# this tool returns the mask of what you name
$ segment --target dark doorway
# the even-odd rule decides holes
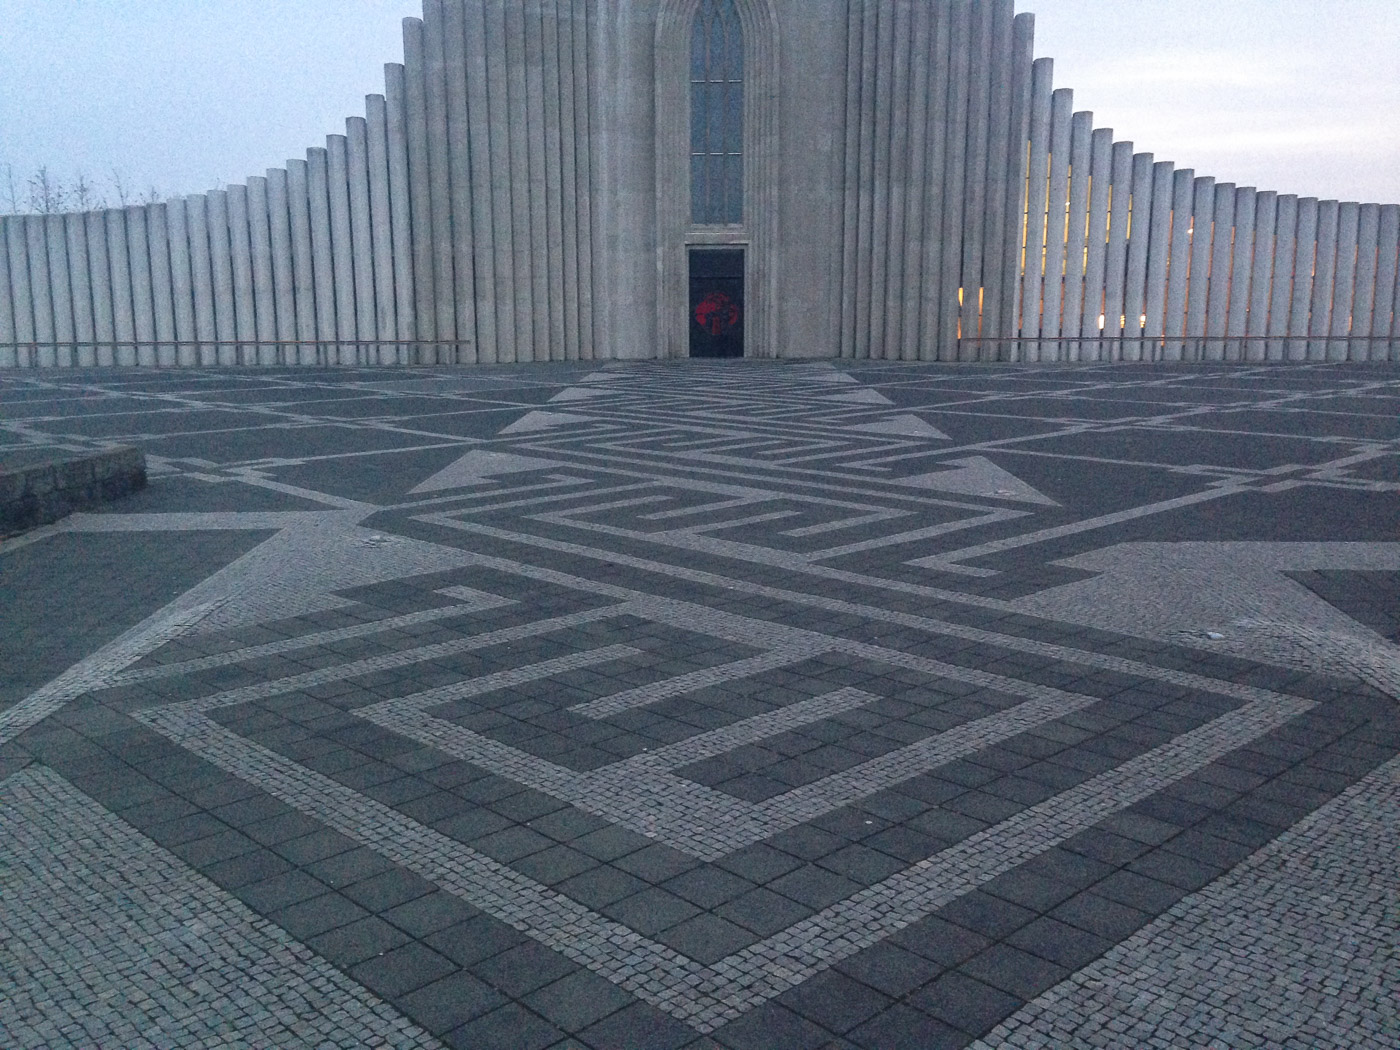
[[[694,249],[689,252],[690,357],[699,358],[743,357],[744,351],[744,249]]]

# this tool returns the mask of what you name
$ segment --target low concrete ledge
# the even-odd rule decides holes
[[[8,464],[0,457],[0,539],[61,519],[78,510],[88,509],[139,490],[146,485],[146,466],[144,454],[137,448],[122,447],[97,453],[57,454],[37,462]]]

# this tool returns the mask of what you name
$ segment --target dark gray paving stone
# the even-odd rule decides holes
[[[848,1037],[863,1050],[958,1050],[972,1040],[939,1020],[906,1005],[898,1004],[849,1033]]]
[[[861,884],[814,865],[806,865],[768,883],[768,888],[808,907],[816,909],[824,908],[851,895],[864,887]]]
[[[895,999],[901,998],[912,990],[929,981],[945,969],[942,965],[905,949],[887,940],[864,950],[838,963],[835,969],[857,981]]]
[[[765,937],[780,931],[812,914],[813,909],[761,886],[716,908],[715,914]]]
[[[752,1010],[728,1024],[715,1033],[716,1042],[732,1050],[817,1050],[831,1045],[830,1033],[789,1008],[774,1002],[769,1002]]]
[[[513,998],[519,998],[576,970],[577,965],[559,954],[533,940],[526,941],[471,966],[471,971],[480,978]]]
[[[410,937],[377,917],[372,916],[308,939],[307,944],[332,963],[347,969],[367,960],[401,947],[410,941]]]
[[[894,1002],[892,998],[836,970],[828,970],[783,994],[775,1001],[799,1015],[833,1033],[844,1034],[888,1008]]]
[[[703,913],[657,934],[656,939],[699,962],[706,965],[712,964],[760,939],[758,935],[713,914]]]
[[[969,1039],[982,1036],[1021,1006],[1023,1000],[957,971],[951,971],[927,985],[910,997],[909,1002],[911,1006],[965,1034]]]
[[[431,1032],[443,1034],[507,1004],[508,1000],[498,992],[468,973],[456,972],[399,997],[395,1004],[409,1016]]]
[[[423,939],[430,947],[462,966],[470,966],[524,943],[529,939],[514,928],[485,914],[481,914],[427,936]]]
[[[658,887],[650,887],[633,895],[614,902],[602,908],[604,914],[647,936],[652,936],[700,913],[699,908],[676,895]],[[725,915],[733,921],[740,921],[732,915]],[[753,929],[750,923],[741,923]]]
[[[653,1050],[676,1050],[692,1042],[695,1036],[693,1029],[646,1003],[636,1002],[585,1028],[577,1034],[585,1043],[600,1050],[636,1050],[643,1047]]]
[[[560,1041],[565,1033],[537,1015],[514,1003],[507,1004],[452,1030],[442,1036],[444,1042],[455,1050],[544,1050]]]
[[[352,976],[377,994],[388,999],[396,999],[458,970],[452,961],[438,954],[419,942],[412,941],[402,946],[375,956],[349,970]]]
[[[532,1010],[566,1031],[577,1032],[624,1008],[635,1001],[633,996],[610,982],[585,969],[580,968],[567,975],[526,995],[523,1001]]]

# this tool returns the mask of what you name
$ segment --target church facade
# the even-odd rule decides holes
[[[385,89],[322,146],[242,184],[155,204],[85,213],[0,217],[0,366],[465,364],[702,356],[970,361],[1198,360],[1223,361],[1400,360],[1400,206],[1329,201],[1220,182],[1119,141],[1052,83],[1051,60],[1033,58],[1033,15],[1015,13],[1012,0],[424,0],[423,17],[404,19],[404,61],[385,66]]]

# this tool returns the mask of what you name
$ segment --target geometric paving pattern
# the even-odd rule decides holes
[[[0,642],[0,787],[6,908],[0,1026],[25,1045],[368,1045],[613,1048],[1397,1046],[1394,882],[1400,800],[1400,369],[1393,366],[959,367],[868,362],[569,363],[460,371],[42,372],[0,378],[0,451],[142,446],[152,482],[137,496],[0,544],[0,586],[18,629]]]

